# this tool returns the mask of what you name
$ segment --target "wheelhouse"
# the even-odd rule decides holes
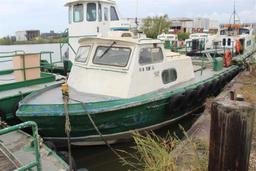
[[[169,51],[165,51],[163,43],[159,40],[145,39],[136,39],[131,37],[119,38],[108,38],[85,38],[80,40],[80,46],[68,82],[70,87],[85,93],[91,93],[120,98],[130,98],[161,90],[162,89],[167,88],[178,83],[184,82],[194,78],[193,66],[192,65],[191,58],[176,54],[172,56]]]

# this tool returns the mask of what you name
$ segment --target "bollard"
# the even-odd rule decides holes
[[[249,166],[249,160],[251,147],[253,127],[255,111],[253,105],[249,103],[245,102],[226,100],[218,100],[213,102],[211,109],[211,124],[210,143],[209,162],[208,171],[247,171]]]

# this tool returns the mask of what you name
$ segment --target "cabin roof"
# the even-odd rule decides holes
[[[143,38],[143,39],[128,37],[97,37],[90,37],[86,38],[83,38],[79,40],[79,42],[81,45],[86,44],[91,44],[93,42],[108,43],[112,41],[115,41],[121,43],[129,44],[133,45],[150,44],[154,44],[154,43],[158,44],[162,44],[163,43],[159,40],[155,39]]]
[[[102,2],[107,3],[116,4],[116,1],[114,0],[96,0],[98,1],[92,0],[68,0],[68,1],[65,5],[65,6],[69,6],[71,4],[76,3],[91,2]]]

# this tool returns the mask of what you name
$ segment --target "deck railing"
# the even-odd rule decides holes
[[[41,163],[41,158],[39,150],[39,141],[38,128],[36,123],[31,121],[27,122],[17,125],[5,128],[5,129],[0,130],[0,135],[7,134],[11,132],[17,131],[22,129],[30,127],[32,128],[33,136],[33,145],[34,149],[35,161],[29,163],[15,170],[16,171],[24,171],[29,170],[35,167],[36,167],[37,171],[41,171],[42,170]]]
[[[25,57],[28,57],[26,56],[32,53],[25,53],[24,51],[18,50],[19,51],[4,52],[0,52],[0,65],[4,63],[12,62],[12,60],[14,57],[21,56],[23,61],[23,66],[20,68],[9,69],[3,70],[0,69],[0,75],[3,75],[12,73],[15,71],[23,71],[24,77],[25,82],[26,80],[26,70],[40,68],[40,69],[44,67],[45,66],[41,66],[42,57],[46,55],[46,58],[49,58],[49,61],[51,61],[44,65],[46,66],[46,64],[49,69],[50,67],[51,73],[53,69],[53,65],[54,63],[52,57],[53,52],[49,51],[43,51],[38,53],[34,53],[32,54],[36,54],[40,55],[40,64],[39,66],[31,67],[26,67]]]

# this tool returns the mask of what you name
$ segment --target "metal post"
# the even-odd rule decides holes
[[[21,55],[23,63],[23,70],[22,68],[23,72],[24,80],[26,81],[27,80],[26,77],[26,68],[25,59],[25,55]]]
[[[34,145],[35,155],[37,163],[37,170],[40,171],[42,170],[41,163],[41,159],[39,146],[39,142],[38,127],[36,126],[32,126],[33,136],[34,141]]]

